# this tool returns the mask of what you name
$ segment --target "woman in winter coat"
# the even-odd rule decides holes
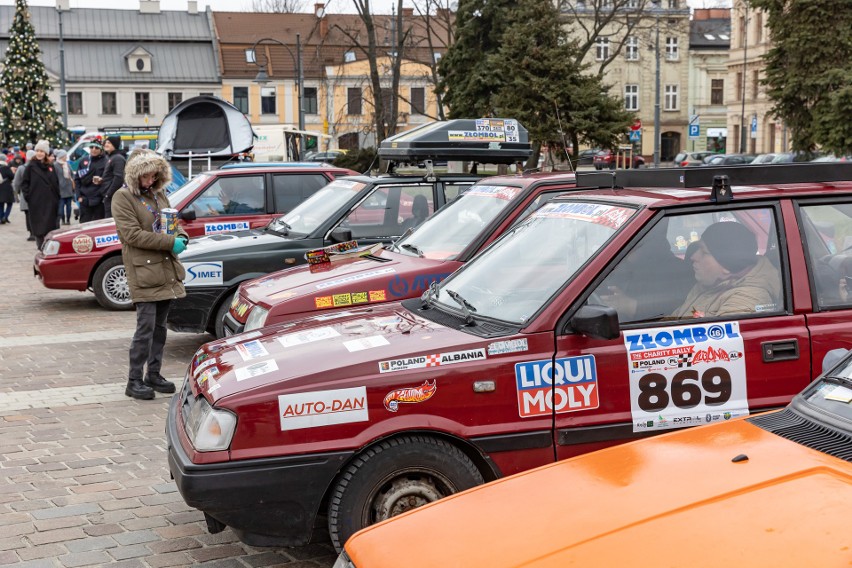
[[[26,161],[31,161],[35,155],[35,150],[28,150],[24,161],[18,165],[12,184],[14,192],[18,197],[19,200],[20,210],[24,213],[25,217],[26,228],[29,235],[27,239],[29,241],[35,241],[31,228],[27,201],[22,192],[22,186],[23,175],[26,170]]]
[[[175,393],[175,385],[164,379],[160,373],[167,332],[165,325],[171,300],[184,297],[186,293],[182,282],[186,273],[177,256],[186,248],[188,237],[180,226],[174,234],[166,233],[160,222],[160,210],[170,207],[165,191],[171,176],[170,168],[165,159],[151,151],[139,151],[126,163],[124,185],[114,194],[111,206],[114,219],[122,246],[122,255],[131,296],[137,315],[136,330],[130,345],[128,382],[125,392],[127,396],[139,399],[153,399],[155,391],[163,393]]]
[[[74,188],[73,175],[67,162],[67,151],[59,149],[55,153],[56,159],[54,165],[59,183],[59,191],[60,199],[58,213],[58,224],[70,225],[72,206],[72,202],[74,198]]]
[[[0,224],[5,224],[9,222],[9,216],[11,212],[15,198],[12,186],[12,181],[14,174],[12,170],[5,161],[0,161]]]
[[[35,238],[39,251],[43,244],[45,236],[51,231],[57,228],[57,214],[59,203],[59,182],[53,166],[49,163],[48,154],[50,150],[49,143],[45,140],[40,140],[35,146],[35,157],[27,163],[21,184],[22,192],[27,202],[29,209],[30,227]]]

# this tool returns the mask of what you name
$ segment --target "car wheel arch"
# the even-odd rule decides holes
[[[87,287],[89,291],[93,291],[94,276],[97,271],[101,265],[110,259],[117,256],[121,257],[121,248],[112,252],[104,255],[93,265],[88,277]]]

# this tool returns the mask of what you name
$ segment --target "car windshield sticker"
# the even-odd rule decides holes
[[[676,428],[724,420],[749,414],[745,368],[744,343],[737,322],[657,328],[625,332],[624,339],[628,359],[633,432]]]
[[[282,431],[310,428],[329,425],[369,421],[367,402],[366,387],[361,387],[284,395],[278,396],[280,424]]]
[[[219,285],[223,284],[223,261],[217,261],[215,262],[185,262],[183,265],[186,271],[186,277],[184,283],[185,286],[196,286]]]
[[[194,371],[193,375],[197,377],[201,372],[212,365],[216,365],[217,361],[215,358],[210,358],[200,363]]]
[[[237,344],[235,348],[245,362],[246,361],[266,356],[269,354],[268,352],[259,340],[253,340],[248,342]]]
[[[77,235],[72,241],[72,247],[74,251],[78,254],[86,254],[92,251],[93,247],[93,242],[92,238],[88,235]]]
[[[497,342],[489,344],[487,348],[488,355],[495,355],[528,351],[528,343],[526,338],[521,339],[517,339]]]
[[[506,200],[513,200],[520,192],[522,188],[504,186],[474,185],[463,194],[466,196],[478,196],[491,197]]]
[[[262,335],[262,333],[258,331],[249,332],[233,336],[221,342],[225,345],[231,345],[258,337]]]
[[[385,408],[391,412],[397,412],[399,408],[399,403],[418,403],[423,402],[431,398],[435,393],[437,389],[436,380],[426,381],[421,385],[417,387],[402,388],[391,391],[385,397],[383,401]]]
[[[283,335],[277,338],[283,347],[290,347],[336,337],[340,336],[339,332],[333,328],[329,327],[322,327],[301,332],[297,332]]]
[[[530,218],[556,218],[575,219],[607,226],[614,229],[620,228],[630,217],[636,211],[629,208],[589,203],[548,203],[531,214]]]
[[[386,301],[386,294],[384,290],[367,291],[337,294],[326,296],[319,296],[314,298],[316,309],[322,309],[370,303],[371,302],[381,302]]]
[[[830,400],[844,403],[848,403],[852,402],[852,389],[842,385],[836,385],[824,384],[819,391],[824,400]]]
[[[344,345],[349,352],[355,352],[382,346],[389,345],[389,341],[383,336],[377,335],[344,342]]]
[[[235,222],[224,222],[204,223],[204,235],[211,235],[246,230],[250,230],[250,223],[246,221],[239,221]]]
[[[213,380],[219,373],[219,369],[215,366],[204,371],[197,379],[197,383],[200,387],[209,380]]]
[[[595,358],[591,355],[556,359],[555,366],[551,359],[519,363],[514,366],[520,418],[546,416],[555,413],[564,413],[597,408],[599,404]]]
[[[384,268],[356,274],[330,281],[320,283],[316,285],[316,289],[321,290],[340,285],[384,275],[391,274],[396,272],[394,268]]]
[[[241,381],[250,378],[270,373],[278,370],[277,362],[273,359],[269,359],[243,367],[235,369],[236,380]]]
[[[448,141],[475,142],[519,142],[519,138],[517,121],[512,119],[476,119],[476,130],[471,131],[451,130],[448,131]]]
[[[119,236],[116,232],[112,234],[96,236],[95,239],[95,247],[100,248],[120,244]]]
[[[481,348],[472,350],[424,355],[398,359],[379,362],[379,369],[380,373],[394,372],[406,370],[447,365],[475,360],[487,359],[485,349]]]

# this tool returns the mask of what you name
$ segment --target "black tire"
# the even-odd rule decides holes
[[[362,528],[449,495],[483,483],[484,479],[474,463],[458,448],[442,440],[414,435],[383,441],[360,454],[340,475],[330,497],[328,509],[328,524],[330,537],[336,550],[340,551],[349,537]]]
[[[101,263],[95,271],[92,281],[92,286],[96,299],[101,306],[110,310],[129,310],[133,308],[123,260],[121,256],[113,256]]]
[[[214,314],[214,320],[210,326],[211,331],[217,340],[225,337],[224,317],[228,313],[235,294],[237,293],[235,292],[225,294],[226,295],[222,303]]]

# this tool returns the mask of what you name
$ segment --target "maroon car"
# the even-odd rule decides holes
[[[617,155],[610,150],[601,150],[593,157],[593,165],[597,170],[617,168],[639,168],[644,166],[645,160],[641,155],[634,153],[631,160],[629,153],[622,152]]]

